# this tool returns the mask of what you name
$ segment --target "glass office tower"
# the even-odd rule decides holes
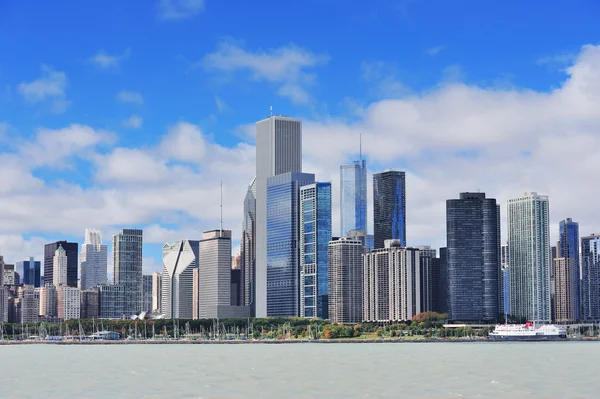
[[[301,187],[300,194],[300,316],[309,318],[316,317],[324,319],[328,319],[328,246],[332,236],[332,202],[331,183],[316,183]]]
[[[366,165],[366,161],[362,159],[350,165],[344,165],[340,166],[340,214],[341,228],[340,232],[342,236],[346,236],[350,230],[356,230],[367,231],[367,183],[366,179],[367,175]]]
[[[385,172],[379,173],[373,175],[373,192],[374,214],[374,249],[379,249],[384,248],[384,241],[390,239],[399,239],[401,247],[406,247],[406,213],[405,180],[405,172],[386,170]]]
[[[573,259],[573,261],[566,261],[565,265],[575,269],[567,271],[572,282],[573,288],[575,292],[572,296],[574,303],[575,314],[574,315],[575,320],[579,320],[580,306],[580,279],[581,273],[579,251],[579,224],[570,218],[568,218],[559,222],[559,248],[557,248],[558,254],[557,258]]]
[[[267,279],[266,284],[267,316],[300,316],[299,284],[300,272],[300,187],[314,183],[314,175],[295,172],[290,172],[267,178],[266,203],[266,231]]]

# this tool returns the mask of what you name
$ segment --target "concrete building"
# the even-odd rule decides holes
[[[58,317],[58,296],[56,286],[49,284],[40,288],[40,297],[39,314],[47,318],[54,318]]]
[[[231,267],[232,270],[240,270],[241,268],[241,254],[237,254],[232,256],[232,260]]]
[[[81,301],[80,290],[77,288],[66,286],[59,286],[56,288],[57,292],[57,301],[58,317],[63,320],[78,319],[80,318]]]
[[[8,321],[8,293],[4,287],[5,281],[5,265],[4,260],[2,255],[0,255],[0,322],[4,322]]]
[[[136,229],[124,229],[118,234],[113,236],[113,271],[114,284],[122,286],[124,290],[123,305],[123,312],[130,316],[142,310],[143,303],[142,299],[143,291],[142,262],[143,234],[142,230]]]
[[[157,272],[153,272],[152,277],[152,312],[162,313],[162,273]],[[196,290],[193,291],[196,292]]]
[[[82,291],[105,283],[107,278],[107,245],[102,243],[101,232],[93,229],[85,229],[85,240],[81,248],[80,261],[80,287]]]
[[[39,282],[41,287],[47,284],[59,285],[58,281],[55,280],[53,275],[54,267],[54,257],[58,248],[62,247],[65,252],[67,259],[67,279],[65,284],[71,287],[78,287],[78,243],[63,241],[59,241],[48,244],[46,244],[44,250],[44,283]]]
[[[202,239],[199,243],[200,264],[199,275],[199,319],[206,319],[222,317],[219,313],[219,307],[230,306],[231,300],[231,230],[211,230],[203,233]],[[163,282],[163,299],[166,294],[164,291],[165,286]]]
[[[11,285],[20,284],[20,279],[19,277],[15,278],[15,265],[5,264],[4,265],[4,271],[2,277],[0,277],[0,279],[4,278],[4,285]]]
[[[193,298],[192,319],[196,320],[199,319],[199,300],[200,296],[199,289],[200,289],[199,282],[199,272],[200,272],[199,268],[195,268],[194,270],[193,268]]]
[[[125,317],[129,318],[132,314],[126,313],[125,298],[132,295],[127,295],[126,287],[122,285],[103,285],[105,284],[96,287],[99,293],[99,318],[108,319],[121,319]]]
[[[499,315],[502,311],[502,295],[500,217],[500,210],[494,198],[486,198],[485,193],[461,193],[459,199],[446,200],[448,293],[448,319],[452,321],[473,321],[492,322],[497,320]]]
[[[80,315],[82,319],[96,319],[100,317],[99,298],[99,290],[96,288],[89,288],[91,289],[81,291],[81,300]]]
[[[340,165],[340,217],[341,229],[340,231],[342,236],[347,236],[350,230],[354,230],[367,231],[367,173],[366,162],[361,155],[360,159],[348,165]]]
[[[291,172],[300,173],[302,169],[302,124],[300,120],[279,116],[272,116],[256,123],[256,241],[256,275],[255,297],[256,317],[267,317],[267,189],[268,185],[267,181],[270,177]]]
[[[149,313],[151,313],[153,309],[152,304],[152,275],[147,275],[143,274],[143,295],[142,293],[143,300],[143,304],[142,311]]]
[[[242,300],[240,296],[241,282],[241,270],[232,268],[231,273],[231,277],[230,300],[230,305],[235,306],[242,306]]]
[[[554,268],[554,308],[553,321],[557,323],[567,324],[574,323],[576,319],[577,312],[576,311],[578,303],[577,298],[577,283],[579,273],[579,269],[574,258],[569,257],[567,258],[557,258],[553,260]]]
[[[318,182],[313,184],[306,185],[300,188],[300,243],[299,247],[300,251],[300,317],[328,319],[328,246],[332,236],[332,193],[331,182]]]
[[[30,257],[29,260],[16,263],[16,269],[21,271],[20,278],[21,276],[21,284],[32,285],[35,287],[40,287],[41,275],[41,261],[35,261],[33,257]]]
[[[581,287],[582,304],[583,312],[581,319],[587,322],[594,321],[600,321],[600,235],[596,235],[592,235],[581,238],[581,256],[582,264]]]
[[[55,286],[67,285],[67,273],[68,259],[66,255],[66,252],[60,244],[55,253],[53,260],[53,280]]]
[[[363,255],[365,251],[364,242],[357,238],[342,237],[336,240],[330,241],[328,245],[328,257],[329,265],[328,269],[329,317],[330,321],[334,323],[344,323],[353,324],[362,322],[363,318]]]
[[[162,297],[161,311],[168,318],[193,319],[193,310],[194,284],[193,277],[194,269],[199,268],[199,260],[200,242],[196,240],[184,240],[172,243],[166,243],[163,247]],[[228,271],[230,266],[231,257],[228,264]]]
[[[421,270],[420,251],[415,248],[405,248],[401,246],[400,240],[386,240],[383,248],[375,250],[363,256],[363,294],[363,320],[369,322],[394,322],[410,320],[417,314],[421,312]]]
[[[373,193],[374,215],[374,249],[379,249],[384,248],[384,241],[390,239],[395,239],[400,240],[401,246],[406,247],[406,199],[405,172],[395,171],[389,169],[384,172],[373,174]]]
[[[32,323],[38,321],[40,313],[40,290],[35,288],[33,285],[24,285],[18,288],[18,299],[17,304],[19,307],[18,312],[20,316],[18,322],[25,323]]]
[[[244,201],[244,213],[242,229],[242,234],[240,242],[241,252],[241,277],[242,283],[240,287],[240,295],[242,299],[242,305],[250,307],[251,318],[256,315],[255,308],[255,301],[256,247],[256,178],[254,178],[247,191]]]
[[[549,198],[533,192],[508,201],[508,233],[509,263],[511,284],[510,291],[511,302],[510,306],[512,315],[536,322],[551,323],[551,298],[550,275],[552,270],[549,236]]]
[[[267,316],[271,317],[280,316],[300,316],[300,192],[300,187],[314,183],[314,175],[301,173],[286,173],[270,177],[267,182],[267,216],[266,220],[267,232]]]

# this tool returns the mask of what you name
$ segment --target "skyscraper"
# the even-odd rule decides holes
[[[379,173],[373,175],[373,192],[374,214],[374,245],[375,249],[383,248],[385,240],[390,239],[399,239],[402,247],[406,247],[406,231],[405,172],[386,170],[385,172]]]
[[[421,282],[420,251],[415,248],[407,248],[401,247],[400,240],[386,240],[383,248],[375,250],[363,256],[363,320],[369,322],[390,322],[411,320],[413,316],[421,312]]]
[[[73,287],[77,287],[78,279],[78,243],[74,243],[65,241],[59,241],[48,244],[46,244],[44,250],[44,284],[56,284],[53,278],[54,255],[59,246],[62,246],[66,253],[67,259],[67,285]]]
[[[193,269],[198,268],[199,251],[200,245],[200,241],[184,240],[172,243],[166,243],[163,247],[162,297],[162,304],[161,309],[166,318],[174,318],[191,319],[193,315]]]
[[[502,288],[500,237],[500,211],[495,199],[486,197],[485,193],[461,193],[459,199],[451,199],[446,201],[447,239],[448,297],[448,316],[451,321],[494,321],[502,311],[501,300]]]
[[[356,161],[349,165],[340,165],[340,209],[341,235],[346,237],[350,230],[356,230],[367,231],[367,176],[366,161],[362,159],[362,154],[360,160]]]
[[[231,230],[211,230],[203,233],[202,239],[199,243],[199,274],[198,278],[199,282],[199,318],[202,319],[223,317],[225,314],[222,309],[226,309],[230,306],[231,298]],[[165,302],[166,293],[164,290],[165,284],[163,280],[163,305]]]
[[[152,312],[152,275],[143,274],[142,278],[144,283],[142,284],[143,288],[142,290],[143,292],[142,297],[143,295],[143,303],[142,310],[149,313]]]
[[[106,283],[107,267],[107,245],[102,243],[101,232],[93,229],[85,229],[85,240],[82,246],[80,257],[80,280],[81,290],[85,290]]]
[[[576,292],[578,276],[578,269],[574,258],[567,257],[567,258],[562,257],[553,259],[554,274],[554,294],[553,321],[559,323],[574,323],[576,320],[576,307],[578,303],[576,299]]]
[[[582,302],[583,313],[581,319],[587,321],[600,321],[600,235],[592,235],[581,238],[582,273],[581,286]]]
[[[579,243],[579,224],[568,218],[559,222],[559,244],[557,250],[557,258],[573,259],[573,262],[567,261],[559,264],[575,268],[575,270],[571,270],[567,272],[571,279],[570,283],[574,285],[569,287],[575,290],[572,297],[575,302],[573,305],[575,310],[574,320],[579,320],[580,302],[580,290],[579,283],[581,272],[580,268]],[[566,287],[562,287],[560,292],[565,292]],[[559,287],[555,283],[555,289]],[[554,271],[558,270],[555,266]]]
[[[155,312],[162,313],[161,307],[162,303],[162,273],[157,272],[153,272],[152,277],[152,311],[157,311]]]
[[[7,291],[4,286],[4,267],[5,263],[2,255],[0,255],[0,322],[6,322],[8,317],[7,300]]]
[[[329,319],[334,323],[361,323],[363,314],[363,263],[364,243],[359,239],[357,239],[343,237],[339,239],[331,241],[328,246],[328,256],[329,266],[328,273],[329,295]]]
[[[57,303],[58,317],[64,320],[76,319],[80,319],[81,300],[80,291],[77,287],[62,286],[56,287],[57,297]]]
[[[300,311],[299,283],[300,273],[300,187],[314,183],[314,175],[301,173],[285,173],[268,178],[267,201],[267,216],[266,220],[267,236],[267,316],[300,316]],[[257,285],[257,296],[259,290]]]
[[[31,285],[35,287],[40,287],[41,283],[41,265],[40,261],[35,261],[33,257],[30,257],[29,260],[21,262],[16,263],[17,270],[22,271],[21,279],[21,283],[24,284]]]
[[[263,317],[267,315],[267,212],[267,179],[274,176],[290,172],[302,172],[302,125],[300,120],[279,116],[272,116],[256,123],[256,251],[255,301],[256,317]]]
[[[114,284],[123,287],[123,306],[122,310],[128,317],[142,310],[143,279],[142,274],[142,254],[143,234],[142,230],[136,229],[124,229],[118,234],[113,236],[113,271]]]
[[[68,259],[65,251],[60,244],[58,248],[55,252],[55,255],[53,259],[53,282],[55,286],[67,285],[67,275]]]
[[[550,268],[552,269],[549,236],[549,198],[533,192],[508,201],[508,238],[510,279],[511,283],[510,292],[510,307],[512,315],[533,321],[544,322],[551,322]]]
[[[256,178],[254,178],[247,191],[244,201],[244,212],[242,230],[242,236],[240,241],[241,253],[241,282],[240,289],[241,305],[249,306],[251,316],[255,317],[255,277],[256,255]]]
[[[328,319],[328,246],[332,236],[332,196],[331,183],[316,182],[300,188],[300,275],[300,316],[309,318],[316,317],[324,319]]]

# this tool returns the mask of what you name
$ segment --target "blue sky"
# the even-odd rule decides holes
[[[305,123],[304,169],[336,184],[338,165],[356,155],[358,133],[363,133],[371,173],[389,166],[408,171],[408,244],[444,245],[443,199],[458,195],[459,191],[482,189],[502,202],[525,189],[548,193],[556,202],[555,222],[570,215],[582,221],[582,228],[600,229],[600,220],[584,211],[586,203],[574,205],[561,189],[567,182],[584,197],[597,195],[577,170],[554,173],[558,148],[586,165],[588,154],[564,145],[578,139],[593,148],[600,124],[593,106],[600,95],[598,72],[600,3],[594,0],[505,2],[425,0],[263,2],[198,0],[33,2],[8,0],[0,3],[0,156],[3,162],[5,187],[0,192],[0,252],[11,263],[30,255],[41,256],[43,243],[67,237],[82,242],[85,227],[101,228],[106,240],[121,227],[135,226],[147,229],[145,269],[152,271],[160,266],[160,242],[176,240],[215,227],[218,183],[222,179],[226,187],[226,224],[239,236],[243,192],[253,176],[253,122],[267,116],[270,105],[278,113],[301,117]]]

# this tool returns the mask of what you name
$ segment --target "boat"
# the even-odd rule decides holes
[[[549,324],[536,326],[533,323],[529,322],[525,324],[498,324],[493,331],[488,335],[488,339],[499,340],[550,340],[567,339],[567,330],[566,326],[561,326]]]

